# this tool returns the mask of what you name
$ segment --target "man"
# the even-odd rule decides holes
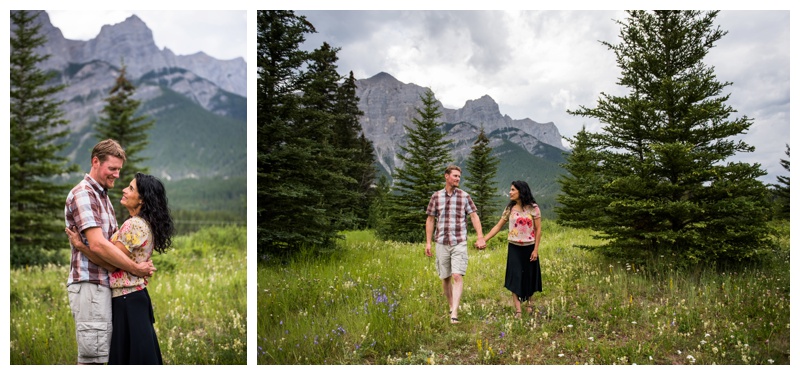
[[[109,240],[111,236],[118,229],[113,207],[107,193],[113,186],[126,159],[126,154],[120,145],[114,140],[108,139],[98,143],[92,150],[91,159],[91,171],[70,191],[65,204],[65,213],[66,231],[68,235],[74,230],[81,233],[81,240],[88,246],[83,253],[72,246],[70,269],[67,284],[70,305],[76,326],[76,335],[78,346],[78,364],[102,364],[108,361],[110,340],[112,331],[111,302],[111,292],[108,272],[120,268],[141,277],[150,276],[155,270],[151,262],[138,264],[118,250]]]
[[[443,285],[443,290],[450,309],[450,320],[452,324],[459,323],[458,316],[458,309],[463,289],[463,277],[466,273],[467,265],[467,238],[466,217],[469,216],[478,236],[475,246],[482,250],[486,246],[477,210],[469,194],[458,188],[461,176],[461,169],[457,166],[451,165],[446,168],[445,175],[445,188],[434,193],[431,198],[427,210],[425,255],[431,257],[431,242],[434,231],[434,224],[436,229],[436,264],[438,273]]]

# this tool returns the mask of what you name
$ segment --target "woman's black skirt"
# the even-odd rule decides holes
[[[153,324],[155,321],[151,301],[146,288],[143,290],[112,298],[112,322],[113,330],[110,348],[109,365],[117,364],[144,365],[162,365],[163,361]]]
[[[521,302],[527,301],[534,293],[542,291],[542,282],[539,258],[532,262],[530,261],[530,257],[535,245],[522,246],[510,243],[509,242],[508,247],[507,265],[505,279],[505,288],[509,290],[516,295]]]

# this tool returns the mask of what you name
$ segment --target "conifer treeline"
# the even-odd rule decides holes
[[[354,76],[343,77],[337,73],[338,49],[325,44],[310,52],[299,49],[307,33],[317,32],[309,21],[291,11],[259,11],[257,23],[258,54],[257,183],[258,187],[257,234],[259,255],[286,253],[307,245],[331,246],[341,230],[366,226],[375,175],[372,143],[363,136],[358,118],[362,114],[358,107]]]

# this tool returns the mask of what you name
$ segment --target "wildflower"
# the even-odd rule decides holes
[[[500,334],[500,338],[504,338],[505,334],[506,333],[501,331]]]
[[[688,360],[692,363],[695,363],[695,358],[691,355],[689,355],[685,358]]]
[[[340,335],[342,335],[346,334],[346,330],[340,325],[339,325],[336,330],[332,330],[332,332],[337,333]]]
[[[564,354],[563,353],[559,353],[558,356],[559,357],[564,357]]]
[[[589,337],[589,340],[593,342],[594,341],[594,337]]]
[[[771,364],[775,363],[774,362],[774,360],[772,359],[768,359],[768,363]]]

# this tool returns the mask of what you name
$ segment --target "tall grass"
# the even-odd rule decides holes
[[[153,261],[158,270],[148,285],[155,315],[155,327],[165,364],[246,364],[246,227],[209,227],[191,235],[175,237],[172,249],[164,254],[154,254]],[[69,270],[69,266],[50,266],[42,268],[17,269],[11,271],[10,302],[10,364],[75,364],[77,356],[74,321],[71,315],[65,283]]]
[[[469,261],[458,325],[449,324],[447,307],[432,258],[425,258],[423,245],[377,241],[370,232],[349,232],[338,249],[323,253],[307,250],[288,260],[272,259],[258,264],[258,364],[789,364],[789,223],[777,223],[778,246],[764,263],[727,270],[677,270],[666,257],[645,265],[603,258],[578,246],[596,243],[592,232],[561,227],[546,221],[540,254],[544,291],[533,296],[533,312],[515,320],[510,293],[503,288],[507,246],[502,240],[492,240],[486,251],[476,251],[470,242]]]

